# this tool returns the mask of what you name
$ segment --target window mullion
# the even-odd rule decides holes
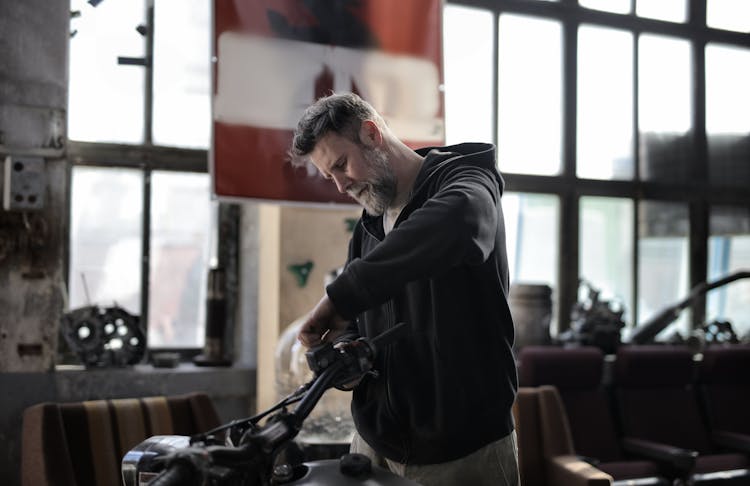
[[[577,50],[577,35],[579,23],[567,18],[563,23],[563,107],[563,158],[562,177],[570,185],[575,184],[576,172],[577,98],[577,65],[578,61]]]
[[[638,320],[639,312],[639,275],[640,271],[639,262],[640,257],[639,232],[639,214],[643,214],[641,207],[643,204],[643,199],[638,197],[633,200],[632,225],[632,244],[633,252],[631,265],[632,271],[632,301],[625,304],[631,306],[632,324],[632,329],[637,328],[639,324]]]
[[[493,13],[493,50],[492,48],[494,69],[492,71],[492,98],[491,102],[492,110],[492,130],[493,142],[497,148],[499,141],[499,136],[498,132],[499,126],[499,109],[498,105],[499,101],[499,69],[500,65],[499,56],[499,22],[500,12],[496,10]]]
[[[146,60],[144,68],[145,82],[144,105],[144,144],[148,146],[153,144],[153,93],[154,89],[153,85],[154,81],[153,70],[154,48],[154,33],[155,29],[154,22],[154,0],[146,0],[146,32],[145,36],[146,46]]]
[[[564,182],[565,193],[561,196],[560,224],[558,272],[559,305],[558,314],[558,333],[570,327],[570,310],[577,300],[579,273],[579,195],[576,187],[577,81],[577,35],[579,23],[575,20],[568,18],[563,21],[563,114],[563,163],[561,176]]]
[[[143,209],[142,218],[141,283],[141,325],[147,337],[148,335],[148,325],[150,289],[150,259],[151,237],[151,188],[152,170],[149,168],[143,168],[143,199],[142,203]]]
[[[141,323],[148,341],[150,284],[151,267],[150,262],[151,236],[151,183],[152,169],[146,166],[143,171],[142,261],[141,266]],[[153,62],[154,40],[154,0],[146,0],[146,32],[145,36],[146,46],[145,80],[144,107],[144,145],[151,146],[153,139]],[[146,359],[149,359],[149,351],[147,346]]]
[[[632,60],[633,86],[633,159],[634,163],[633,172],[634,181],[637,187],[641,186],[640,134],[639,113],[640,96],[639,85],[640,72],[639,67],[639,44],[641,32],[635,31],[633,35],[633,56]],[[632,272],[633,277],[632,286],[632,302],[627,304],[632,306],[632,327],[636,328],[638,324],[639,308],[639,261],[640,257],[639,232],[639,207],[643,200],[637,197],[633,202],[632,227],[633,240]],[[631,3],[631,14],[635,12],[634,0]]]
[[[693,39],[693,120],[694,148],[689,159],[691,183],[700,185],[702,193],[707,194],[710,187],[708,180],[708,154],[706,124],[706,108],[705,57],[706,39],[704,35]],[[690,267],[689,271],[691,288],[707,280],[709,225],[708,221],[710,206],[707,200],[698,200],[690,203]],[[690,21],[694,28],[706,32],[706,0],[690,0]],[[702,296],[692,303],[692,327],[697,328],[704,323],[706,312],[706,298]]]

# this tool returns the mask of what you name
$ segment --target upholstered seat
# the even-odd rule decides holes
[[[519,356],[520,363],[520,383],[526,386],[538,386],[545,385],[554,386],[558,391],[569,426],[573,449],[577,455],[584,457],[593,462],[597,468],[609,474],[616,480],[626,480],[649,477],[657,477],[660,473],[658,465],[654,461],[637,460],[625,455],[620,440],[608,395],[602,384],[604,356],[597,347],[585,347],[567,348],[534,346],[523,348]]]
[[[120,466],[122,458],[127,451],[148,437],[155,435],[190,435],[208,430],[220,424],[212,402],[206,394],[194,393],[180,396],[103,400],[69,403],[41,403],[26,409],[23,416],[22,481],[23,486],[102,486],[122,484]]]
[[[519,466],[522,486],[606,486],[612,484],[612,476],[579,459],[574,452],[566,417],[557,392],[553,387],[520,387],[513,410],[518,440]]]
[[[682,474],[695,474],[747,469],[750,465],[747,456],[741,453],[721,450],[712,439],[704,419],[694,386],[695,367],[692,352],[685,347],[675,346],[628,346],[620,348],[617,355],[615,375],[617,403],[621,418],[624,435],[633,438],[642,439],[696,453],[693,467],[682,467]]]
[[[750,437],[750,375],[750,346],[731,345],[733,346],[714,346],[705,350],[699,368],[699,385],[706,408],[710,429],[715,432],[722,431],[744,435]]]

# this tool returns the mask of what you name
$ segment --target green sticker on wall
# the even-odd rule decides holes
[[[292,264],[288,265],[287,269],[294,275],[297,280],[298,287],[306,287],[309,276],[315,264],[311,260],[303,263],[297,264]]]

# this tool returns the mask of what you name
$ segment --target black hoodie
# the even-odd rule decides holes
[[[386,238],[381,219],[363,213],[350,242],[348,261],[342,274],[326,290],[337,311],[345,318],[355,319],[360,335],[375,336],[402,320],[409,326],[408,336],[384,349],[375,361],[379,377],[366,377],[353,392],[352,410],[357,431],[380,454],[394,461],[411,464],[434,464],[457,459],[509,434],[513,429],[511,409],[517,387],[516,369],[511,349],[514,337],[513,324],[507,300],[508,274],[504,224],[500,201],[504,181],[495,168],[495,150],[491,144],[466,144],[417,150],[425,158],[409,200]]]

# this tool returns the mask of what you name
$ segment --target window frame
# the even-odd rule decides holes
[[[150,296],[151,210],[151,176],[154,171],[165,171],[209,174],[209,150],[153,145],[153,57],[154,7],[153,0],[146,0],[145,5],[145,57],[136,65],[143,68],[145,81],[143,110],[144,122],[143,144],[86,142],[67,139],[67,156],[69,163],[67,178],[68,221],[70,220],[72,200],[70,196],[73,168],[80,167],[123,168],[140,170],[143,174],[142,200],[143,210],[141,221],[142,244],[141,248],[140,317],[144,329],[148,334],[149,300]],[[228,204],[220,204],[216,232],[218,266],[224,266],[227,276],[227,329],[234,329],[234,310],[236,301],[237,245],[239,212]],[[187,361],[201,353],[202,347],[146,347],[146,361],[152,352],[177,352],[182,361]],[[70,271],[70,228],[68,223],[65,238],[64,268],[65,286],[69,285]]]
[[[635,13],[635,0],[631,0],[630,14],[620,14],[588,9],[580,6],[576,0],[553,2],[533,0],[447,0],[446,4],[485,9],[493,14],[493,47],[492,130],[493,141],[497,144],[498,108],[498,34],[500,14],[507,13],[530,15],[561,22],[563,35],[562,70],[563,111],[562,116],[562,172],[554,176],[505,173],[507,191],[556,195],[559,199],[560,217],[558,246],[557,321],[560,332],[570,326],[569,310],[577,300],[579,276],[579,201],[582,196],[603,196],[633,199],[633,277],[634,299],[631,315],[638,316],[638,207],[641,200],[684,202],[688,204],[690,221],[689,249],[690,255],[690,287],[703,282],[707,279],[709,216],[712,205],[750,205],[750,197],[742,188],[714,186],[708,182],[708,155],[705,119],[705,47],[710,42],[750,49],[750,34],[706,27],[706,0],[688,0],[688,19],[684,24],[639,17]],[[581,179],[576,176],[577,44],[578,26],[586,24],[626,30],[633,33],[633,108],[634,178],[630,180],[603,180]],[[638,38],[643,33],[669,36],[687,40],[692,43],[693,97],[693,152],[687,161],[690,180],[683,183],[640,181],[640,165],[638,119]],[[143,190],[141,316],[148,316],[150,259],[151,191],[151,173],[156,170],[208,173],[208,150],[158,146],[152,143],[153,77],[153,35],[145,35],[146,51],[143,64],[145,80],[144,108],[144,142],[138,145],[68,141],[68,157],[71,167],[84,166],[135,168],[144,171]],[[699,298],[692,305],[692,326],[702,325],[706,315],[705,298]],[[228,244],[219,230],[219,258],[238,249],[236,242]],[[154,31],[154,13],[153,0],[146,2],[146,32]],[[236,255],[222,257],[235,265],[227,268],[228,273],[237,274]],[[67,286],[69,269],[69,246],[65,253],[64,268]],[[185,356],[197,354],[197,349],[179,350]],[[229,294],[230,308],[236,296]],[[236,225],[238,212],[231,212]],[[220,218],[223,222],[223,208],[220,204]],[[236,230],[229,238],[237,238]]]
[[[687,22],[681,23],[638,17],[635,12],[636,0],[630,0],[630,13],[624,14],[593,10],[580,6],[577,0],[562,0],[555,2],[532,0],[447,0],[446,4],[478,8],[490,11],[494,17],[494,29],[497,37],[500,15],[504,13],[524,14],[561,22],[563,34],[562,73],[563,93],[562,173],[556,176],[503,173],[507,190],[512,192],[554,194],[560,198],[560,234],[558,246],[557,319],[559,332],[570,327],[570,310],[577,300],[579,281],[579,201],[582,196],[620,197],[633,200],[633,253],[632,270],[634,295],[630,315],[638,317],[638,207],[642,200],[688,203],[690,228],[689,241],[689,284],[691,288],[707,280],[708,242],[709,232],[708,221],[711,205],[750,205],[750,194],[736,187],[712,186],[708,180],[708,156],[705,117],[705,46],[712,42],[750,49],[750,35],[706,27],[706,0],[687,0]],[[577,45],[578,27],[583,24],[620,29],[633,33],[633,130],[634,178],[630,180],[604,180],[582,179],[576,176]],[[689,180],[683,183],[648,181],[641,180],[640,167],[638,116],[638,39],[643,33],[669,36],[689,41],[692,46],[691,58],[693,78],[692,99],[693,107],[692,124],[694,149],[687,161]],[[493,109],[493,138],[497,144],[497,102],[498,52],[496,39],[493,60],[495,85],[491,102]],[[706,314],[705,297],[694,300],[692,307],[692,327],[702,326]]]

